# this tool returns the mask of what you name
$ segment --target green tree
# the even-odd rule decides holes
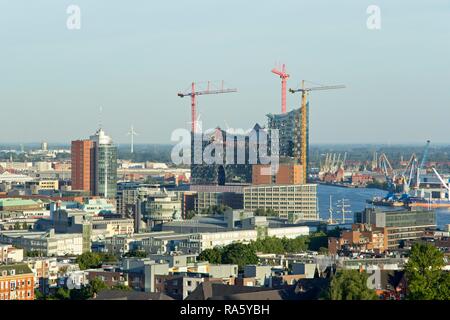
[[[127,291],[131,291],[132,289],[130,287],[123,284],[118,284],[114,286],[113,285],[112,289],[117,290]]]
[[[20,230],[21,228],[21,226],[19,222],[16,222],[14,225],[14,230]]]
[[[329,289],[325,292],[324,297],[325,299],[334,300],[374,300],[378,299],[378,298],[374,290],[367,288],[367,282],[368,276],[366,273],[362,273],[356,270],[344,270],[337,272],[332,280]]]
[[[77,257],[76,261],[78,264],[81,270],[85,270],[91,268],[97,268],[101,266],[102,264],[107,263],[116,263],[118,258],[111,254],[107,253],[86,252]]]
[[[132,257],[145,258],[147,257],[147,253],[143,250],[133,250],[128,252],[123,256],[126,257]]]
[[[25,222],[23,222],[22,227],[23,230],[27,230],[28,228],[28,224]]]
[[[258,258],[255,250],[253,246],[240,243],[234,243],[225,247],[223,251],[222,259],[222,263],[229,264],[237,264],[242,271],[245,265],[254,264],[258,264]]]
[[[35,288],[34,293],[35,300],[45,300],[45,296],[44,295],[40,290],[36,289]]]
[[[328,248],[328,237],[324,232],[320,231],[313,234],[309,237],[309,242],[308,249],[312,251],[319,251],[319,250],[321,247]]]
[[[207,261],[211,263],[212,264],[218,264],[222,263],[222,251],[221,249],[216,247],[217,248],[208,249],[204,250],[199,254],[198,259],[200,261]]]
[[[104,281],[97,277],[88,283],[90,284],[88,285],[92,294],[92,296],[103,290],[108,289],[108,287]]]
[[[59,288],[56,292],[54,296],[57,300],[69,300],[70,298],[70,290],[68,289],[63,288]]]
[[[76,289],[70,290],[70,300],[88,300],[88,299],[92,298],[93,294],[90,286],[84,286],[80,289]]]
[[[100,255],[96,253],[90,252],[86,252],[77,257],[76,261],[78,264],[81,270],[85,270],[91,268],[97,268],[101,266],[102,261]]]
[[[413,300],[446,300],[450,299],[450,277],[448,273],[442,270],[444,263],[444,254],[430,244],[417,243],[412,246],[410,256],[405,267],[405,271],[408,283],[408,291],[407,298]]]

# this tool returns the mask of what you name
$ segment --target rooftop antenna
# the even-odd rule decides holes
[[[103,108],[101,105],[99,108],[99,129],[102,129],[102,118]]]
[[[128,131],[128,135],[132,136],[131,137],[131,152],[133,155],[134,151],[134,136],[140,135],[134,130],[134,126],[132,125],[131,124],[131,128],[129,132]]]

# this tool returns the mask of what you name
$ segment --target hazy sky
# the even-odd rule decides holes
[[[285,62],[291,77],[287,87],[297,87],[303,78],[322,84],[344,84],[348,87],[342,90],[315,92],[311,98],[311,143],[347,143],[360,142],[383,143],[437,142],[450,143],[450,0],[370,0],[247,1],[237,0],[218,1],[210,0],[173,1],[51,0],[0,0],[0,142],[64,142],[87,137],[95,131],[99,122],[99,106],[103,108],[103,126],[116,142],[128,142],[126,134],[132,123],[139,134],[136,143],[168,143],[173,129],[182,127],[189,128],[190,104],[188,98],[179,99],[177,92],[186,90],[192,81],[225,80],[228,86],[238,88],[237,94],[199,97],[199,108],[204,128],[217,126],[249,129],[256,122],[266,124],[266,114],[280,111],[280,80],[270,72],[277,62]],[[81,30],[70,30],[66,28],[67,8],[72,3],[81,8]],[[369,30],[366,26],[368,5],[378,5],[381,10],[381,30]],[[288,109],[300,106],[299,96],[288,95]]]

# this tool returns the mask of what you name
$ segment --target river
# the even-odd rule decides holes
[[[386,196],[386,191],[377,189],[357,188],[348,188],[325,185],[318,185],[319,213],[321,219],[329,219],[329,209],[330,195],[332,196],[332,200],[334,212],[335,212],[334,217],[339,219],[343,216],[339,212],[338,214],[337,201],[341,199],[347,199],[346,203],[350,205],[347,209],[353,212],[353,213],[361,211],[368,206],[371,206],[365,201],[376,196]],[[436,214],[437,224],[439,228],[443,229],[445,224],[450,224],[450,209],[436,209]],[[353,216],[352,213],[348,213],[345,218],[351,220]],[[385,206],[384,209],[388,209]]]

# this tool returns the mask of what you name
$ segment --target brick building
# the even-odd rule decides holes
[[[277,173],[273,175],[268,175],[264,173],[261,169],[270,170],[270,165],[252,165],[252,184],[257,185],[269,185],[274,184],[281,185],[285,185],[304,184],[303,177],[303,166],[298,164],[280,164]]]
[[[71,177],[72,183],[72,190],[79,190],[88,191],[92,192],[93,188],[93,183],[91,180],[92,171],[91,168],[91,160],[93,149],[93,141],[89,140],[78,140],[76,141],[72,141],[71,149],[72,161],[71,169],[72,171]]]
[[[13,265],[4,265],[0,266],[0,300],[34,300],[34,277],[33,273],[29,267],[25,264],[15,264]]]
[[[342,232],[339,238],[330,237],[328,240],[328,246],[330,254],[335,254],[342,250],[355,251],[359,252],[368,251],[372,251],[378,253],[384,252],[388,246],[387,229],[380,227],[378,228],[372,225],[366,224],[352,224],[352,230],[347,230]]]

